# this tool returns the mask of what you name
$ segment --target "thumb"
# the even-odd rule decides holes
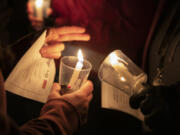
[[[59,92],[61,88],[59,84],[58,83],[54,83],[51,89],[49,96],[48,95],[48,100],[54,99],[60,97],[60,96]]]
[[[85,84],[83,84],[81,88],[77,91],[79,94],[83,94],[83,95],[87,96],[91,94],[93,90],[93,83],[92,82],[88,80],[88,81],[85,82]]]
[[[53,83],[53,85],[51,89],[51,93],[59,93],[59,92],[61,88],[59,84],[60,83]]]
[[[145,90],[147,89],[143,90],[139,93],[137,93],[131,96],[129,100],[129,105],[134,109],[138,109],[142,101],[146,98],[147,90]]]

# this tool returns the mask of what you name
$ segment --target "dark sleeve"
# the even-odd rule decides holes
[[[64,100],[60,99],[55,99],[47,102],[42,109],[40,116],[40,117],[37,118],[30,121],[25,124],[20,128],[21,132],[22,135],[56,135],[54,134],[63,135],[70,135],[77,131],[77,130],[79,127],[79,116],[75,108],[68,102]]]
[[[20,134],[18,126],[6,115],[4,113],[0,113],[0,135],[19,135]]]

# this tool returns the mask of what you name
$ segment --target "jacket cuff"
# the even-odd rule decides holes
[[[78,113],[73,105],[67,101],[63,99],[51,99],[53,100],[49,100],[43,107],[40,114],[40,119],[50,120],[52,122],[56,124],[63,134],[68,134],[68,135],[72,134],[78,130],[80,126],[80,119]]]

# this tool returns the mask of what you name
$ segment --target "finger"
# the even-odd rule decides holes
[[[89,103],[92,99],[93,97],[93,94],[90,94],[87,99]]]
[[[55,99],[53,98],[58,98],[60,96],[59,92],[61,88],[59,84],[58,83],[54,83],[51,89],[50,93],[48,97],[48,100]]]
[[[40,53],[47,53],[56,52],[60,52],[64,50],[64,45],[62,42],[61,44],[57,44],[53,45],[44,46],[40,49]]]
[[[152,97],[148,97],[148,98],[141,102],[140,106],[141,112],[145,115],[150,114],[153,110],[153,103],[152,99],[153,101]]]
[[[27,2],[27,12],[29,13],[33,13],[33,9],[30,2]]]
[[[42,25],[43,23],[43,21],[39,19],[38,18],[33,16],[34,15],[29,14],[31,15],[28,15],[29,20],[31,21],[32,25],[38,25],[38,24]]]
[[[41,27],[42,29],[43,24],[44,23],[40,22],[33,21],[32,24],[33,27]]]
[[[88,80],[89,81],[86,81],[84,85],[77,91],[78,93],[83,95],[88,96],[92,93],[93,89],[93,83],[92,82]]]
[[[47,16],[50,16],[52,14],[53,10],[50,8],[48,8],[46,12]]]
[[[144,90],[140,92],[140,93],[132,95],[129,100],[129,102],[130,106],[134,109],[138,109],[142,101],[146,98],[147,90]]]
[[[45,58],[55,59],[59,59],[60,58],[62,54],[59,52],[56,52],[52,53],[47,53],[40,55]]]
[[[69,41],[89,41],[90,39],[90,35],[88,34],[78,34],[80,33],[76,34],[77,33],[73,34],[70,34],[62,35],[56,40],[60,42]]]
[[[36,18],[31,14],[29,14],[28,17],[30,21],[35,22],[36,20]]]
[[[28,16],[29,20],[37,23],[42,23],[43,21],[32,14],[29,14]]]
[[[61,88],[59,84],[60,83],[53,83],[53,85],[51,89],[51,93],[59,93],[59,92]]]
[[[40,53],[42,57],[51,58],[57,59],[60,58],[61,54],[61,53],[64,49],[64,44],[58,44],[54,45],[44,46],[44,47],[40,49]]]
[[[65,27],[56,28],[57,35],[58,34],[63,35],[64,34],[77,33],[84,33],[85,32],[85,28],[76,26],[63,26]]]

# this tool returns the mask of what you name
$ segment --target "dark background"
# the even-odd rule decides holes
[[[12,43],[23,36],[33,31],[33,30],[27,17],[26,6],[26,1],[28,0],[0,0],[0,43],[3,44],[10,44]]]

